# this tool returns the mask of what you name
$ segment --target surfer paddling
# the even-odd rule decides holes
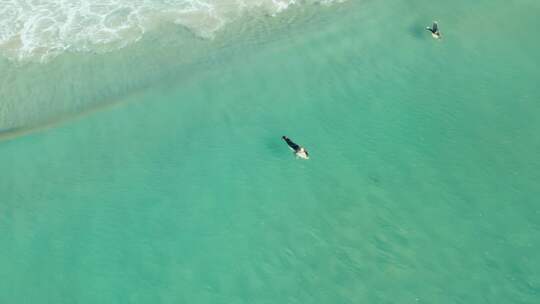
[[[300,146],[295,143],[286,136],[282,136],[282,138],[287,144],[294,152],[297,157],[304,159],[309,159],[309,154],[307,150]]]
[[[437,39],[441,38],[441,34],[439,30],[437,21],[433,21],[433,23],[432,27],[426,27],[426,30],[430,32],[431,32],[433,38],[436,39]]]

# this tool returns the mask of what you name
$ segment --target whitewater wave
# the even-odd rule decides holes
[[[212,38],[216,32],[248,11],[257,10],[273,16],[292,6],[307,4],[329,4],[337,0],[168,0],[9,0],[0,0],[0,53],[10,59],[19,60],[34,59],[45,60],[67,51],[85,51],[104,52],[124,47],[141,39],[146,31],[161,23],[174,23],[185,27],[198,36],[204,38]]]

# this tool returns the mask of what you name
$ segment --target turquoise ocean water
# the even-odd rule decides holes
[[[493,1],[357,0],[340,3],[294,5],[280,12],[252,9],[208,36],[191,24],[160,23],[123,48],[67,51],[44,59],[40,56],[45,44],[24,54],[13,40],[6,42],[0,61],[0,268],[0,303],[540,303],[540,294],[540,71],[540,40],[538,36],[540,2],[531,0]],[[310,150],[311,160],[297,161],[279,137],[287,135]],[[434,19],[439,21],[444,39],[435,41],[424,29]]]

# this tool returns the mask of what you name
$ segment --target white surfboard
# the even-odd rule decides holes
[[[302,150],[295,153],[295,154],[298,158],[305,159],[305,160],[309,159],[309,157],[306,153],[306,152]]]

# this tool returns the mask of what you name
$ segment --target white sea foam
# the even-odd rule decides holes
[[[275,15],[294,5],[320,3],[325,5],[335,0],[0,0],[0,54],[14,60],[23,60],[31,58],[46,59],[57,55],[67,50],[74,51],[92,51],[101,52],[123,47],[139,40],[147,30],[157,23],[168,22],[184,26],[200,37],[210,38],[225,25],[240,16],[247,10],[262,10],[270,15]]]

